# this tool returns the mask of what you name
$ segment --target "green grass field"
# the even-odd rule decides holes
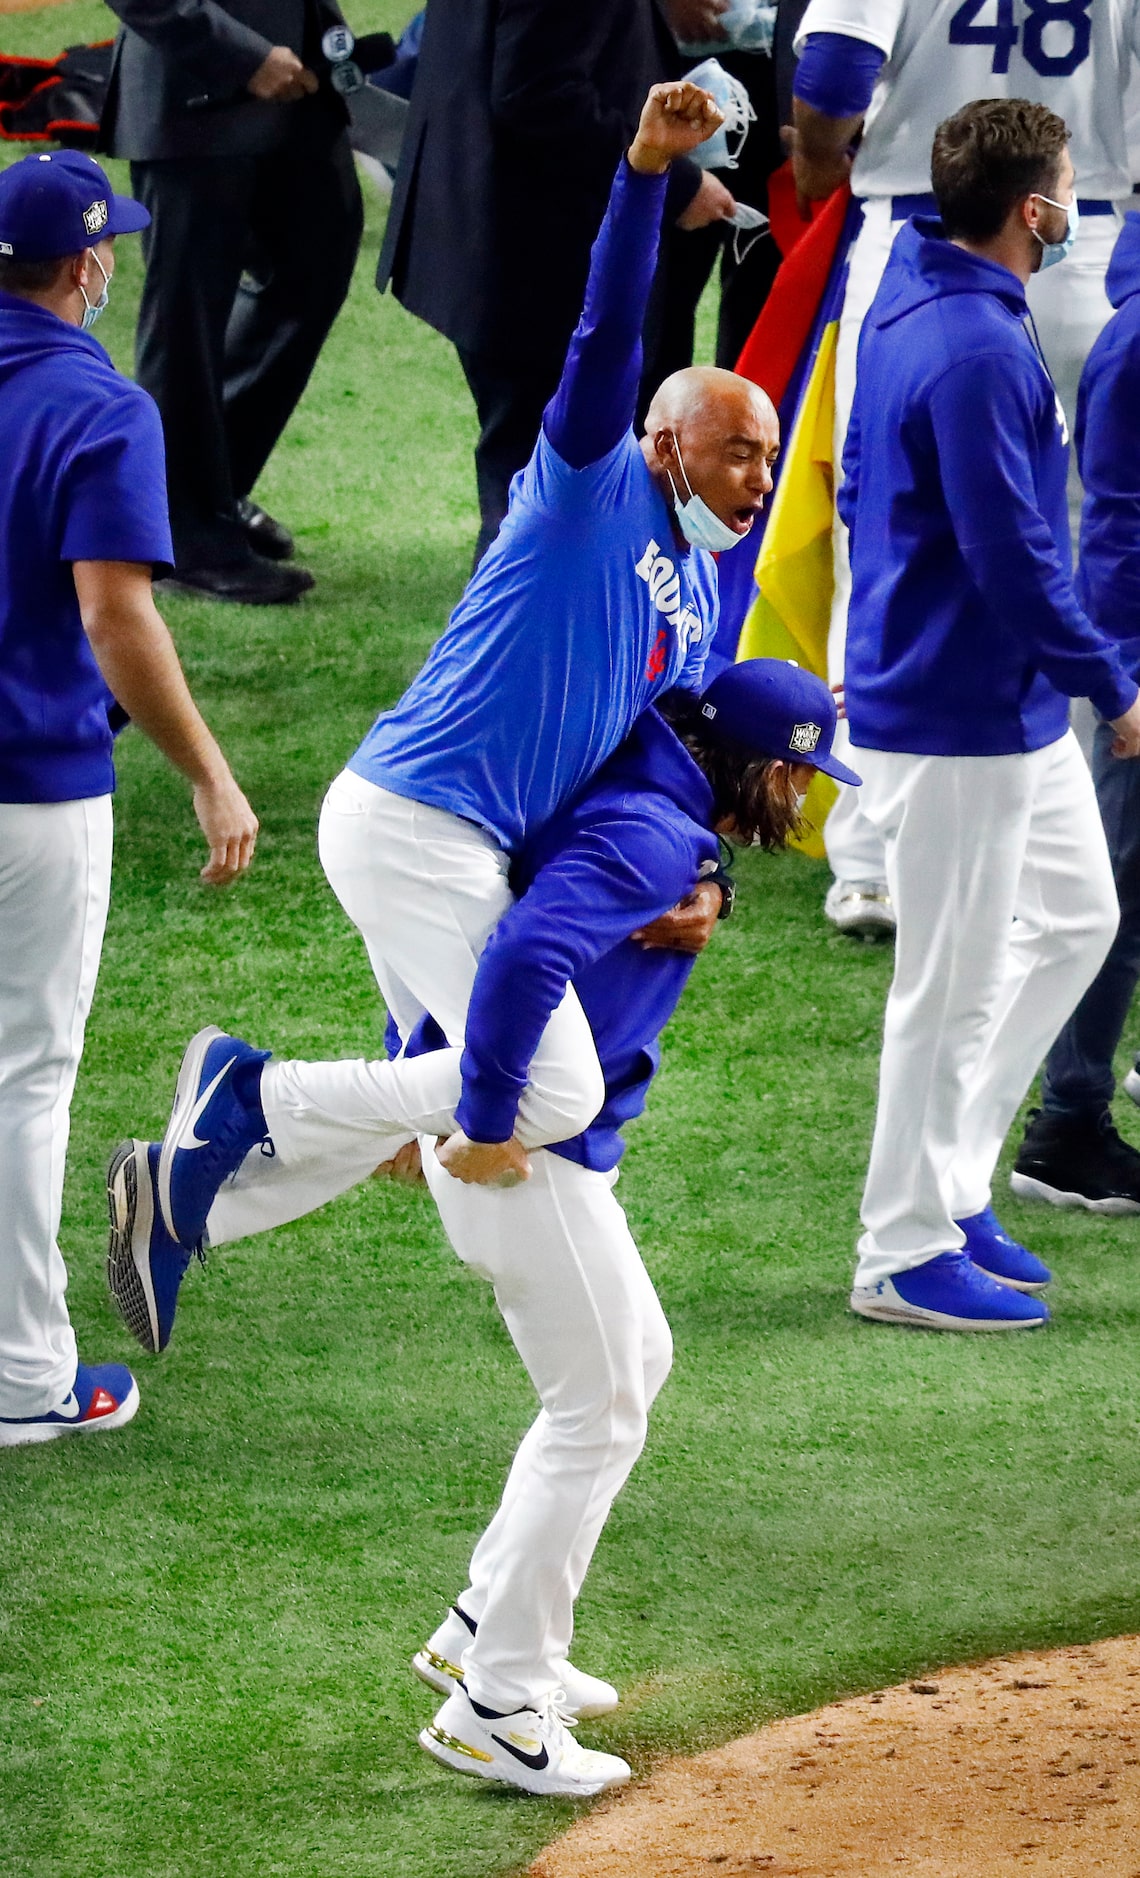
[[[172,1349],[146,1359],[122,1332],[104,1296],[104,1162],[121,1134],[161,1131],[184,1038],[212,1018],[284,1053],[377,1053],[382,1019],[362,952],[322,880],[314,847],[319,796],[375,713],[410,677],[460,591],[474,539],[471,408],[450,348],[371,287],[383,211],[373,196],[355,291],[260,493],[295,529],[319,587],[298,609],[256,611],[171,600],[168,610],[192,683],[265,825],[254,874],[225,897],[197,885],[200,846],[183,786],[134,732],[121,741],[115,890],[103,967],[75,1102],[62,1238],[81,1349],[89,1360],[136,1360],[142,1409],[123,1434],[8,1453],[0,1467],[0,1874],[17,1878],[490,1878],[523,1865],[575,1809],[497,1794],[439,1770],[414,1744],[434,1705],[407,1665],[455,1590],[534,1404],[486,1290],[452,1259],[425,1196],[361,1189],[309,1221],[224,1252],[189,1277]],[[672,1027],[650,1113],[633,1133],[620,1191],[675,1330],[677,1365],[653,1418],[648,1449],[609,1525],[582,1600],[575,1657],[628,1692],[618,1716],[585,1735],[647,1769],[658,1755],[724,1740],[770,1718],[957,1659],[1138,1629],[1137,1226],[998,1205],[1056,1270],[1053,1326],[1025,1338],[969,1340],[868,1326],[845,1311],[890,954],[849,945],[822,924],[819,864],[746,855],[739,914],[716,938]],[[106,33],[109,15],[90,0],[0,22],[3,48],[30,54]],[[124,240],[112,307],[99,332],[128,366],[138,253]],[[362,24],[399,23],[377,0]]]

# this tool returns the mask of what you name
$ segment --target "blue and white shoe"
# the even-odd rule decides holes
[[[194,1253],[180,1246],[167,1231],[156,1201],[156,1175],[160,1151],[159,1144],[127,1139],[116,1149],[108,1168],[107,1187],[110,1222],[107,1275],[112,1301],[127,1328],[145,1349],[156,1354],[165,1348],[171,1336],[180,1285]]]
[[[58,1408],[34,1417],[18,1419],[0,1417],[0,1448],[46,1442],[67,1434],[108,1430],[122,1426],[132,1419],[139,1405],[139,1390],[128,1368],[116,1364],[89,1366],[80,1363],[70,1391]]]
[[[159,1153],[156,1182],[158,1203],[167,1234],[189,1251],[202,1245],[208,1214],[221,1185],[241,1164],[249,1150],[268,1137],[259,1092],[261,1068],[271,1052],[259,1050],[213,1025],[200,1030],[186,1048],[179,1073],[171,1116]]]
[[[1005,1232],[991,1207],[987,1206],[981,1213],[955,1222],[966,1238],[965,1252],[974,1265],[1002,1284],[1022,1292],[1038,1292],[1051,1281],[1052,1272],[1039,1258]]]
[[[867,1286],[853,1288],[849,1307],[859,1315],[879,1321],[942,1330],[992,1332],[1037,1327],[1050,1319],[1046,1304],[995,1280],[973,1263],[964,1251],[944,1252],[918,1266]]]

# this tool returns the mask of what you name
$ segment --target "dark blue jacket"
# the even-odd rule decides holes
[[[594,1170],[609,1171],[625,1150],[619,1130],[641,1112],[660,1058],[657,1038],[672,1014],[695,961],[691,956],[662,949],[645,950],[628,936],[675,905],[717,861],[718,843],[710,828],[714,799],[704,775],[656,710],[649,709],[575,804],[561,811],[521,853],[511,879],[519,898],[503,918],[481,956],[468,1014],[458,1124],[476,1141],[501,1141],[511,1136],[532,1057],[549,1018],[572,982],[591,1026],[605,1081],[604,1107],[587,1131],[551,1150]],[[422,1025],[409,1044],[409,1055],[444,1041],[434,1026]]]
[[[901,230],[859,341],[857,390],[845,451],[840,511],[852,533],[852,587],[845,674],[852,739],[856,746],[921,754],[984,755],[1024,752],[1047,746],[1066,732],[1069,696],[1088,696],[1103,717],[1118,717],[1137,696],[1117,649],[1089,622],[1073,592],[1066,502],[1067,442],[1062,411],[1032,330],[1022,284],[1009,270],[949,243],[936,221],[916,220]]]
[[[1128,214],[1112,255],[1106,279],[1107,294],[1116,312],[1092,348],[1081,380],[1076,427],[1078,458],[1085,490],[1077,587],[1084,606],[1099,628],[1117,643],[1123,660],[1133,674],[1140,673],[1140,213]]]

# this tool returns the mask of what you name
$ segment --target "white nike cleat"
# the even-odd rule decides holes
[[[824,901],[824,915],[841,932],[868,942],[893,936],[897,923],[892,901],[885,883],[877,881],[854,882],[835,879],[829,888]]]
[[[428,1726],[419,1735],[419,1744],[438,1761],[462,1774],[511,1785],[536,1796],[588,1797],[628,1782],[632,1771],[626,1762],[616,1756],[581,1748],[551,1702],[538,1709],[526,1708],[502,1715],[486,1710],[479,1713],[465,1689],[457,1687]]]
[[[462,1678],[461,1658],[475,1633],[476,1625],[456,1607],[452,1607],[443,1623],[412,1659],[412,1670],[425,1684],[447,1697],[460,1685]],[[576,1720],[590,1720],[612,1712],[620,1703],[619,1693],[610,1683],[578,1669],[564,1658],[558,1666],[561,1683],[560,1711]]]

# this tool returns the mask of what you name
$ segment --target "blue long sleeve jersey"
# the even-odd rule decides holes
[[[512,854],[585,784],[656,695],[677,683],[697,690],[717,622],[716,562],[702,549],[675,547],[670,510],[650,475],[632,428],[641,366],[641,331],[656,260],[667,178],[634,173],[623,156],[592,257],[585,307],[534,453],[512,486],[509,514],[421,671],[397,705],[379,718],[349,763],[350,769],[390,791],[460,815],[484,828]]]
[[[1140,430],[1135,417],[1140,405],[1140,214],[1129,212],[1111,257],[1105,287],[1115,313],[1092,348],[1081,379],[1076,425],[1076,443],[1084,493],[1077,589],[1092,619],[1118,646],[1129,671],[1140,676]]]
[[[658,1037],[677,1004],[695,960],[686,954],[640,947],[629,935],[676,904],[716,862],[719,844],[710,829],[714,799],[705,777],[663,718],[650,708],[578,801],[555,816],[516,858],[511,881],[520,896],[495,929],[480,959],[468,1013],[458,1123],[476,1141],[501,1141],[511,1136],[532,1057],[548,1020],[572,982],[590,1022],[605,1081],[605,1103],[589,1129],[551,1150],[596,1171],[614,1168],[624,1149],[620,1128],[640,1113],[659,1060]],[[442,1032],[427,1018],[408,1042],[411,1056],[444,1043]]]
[[[948,242],[937,222],[919,219],[902,228],[860,337],[855,400],[844,453],[839,509],[851,533],[852,586],[845,667],[846,701],[853,743],[870,749],[961,756],[1010,754],[1042,748],[1065,734],[1069,697],[1088,696],[1104,718],[1123,714],[1137,694],[1116,647],[1086,617],[1073,590],[1066,496],[1068,453],[1063,413],[1031,330],[1022,284],[1010,271]]]

